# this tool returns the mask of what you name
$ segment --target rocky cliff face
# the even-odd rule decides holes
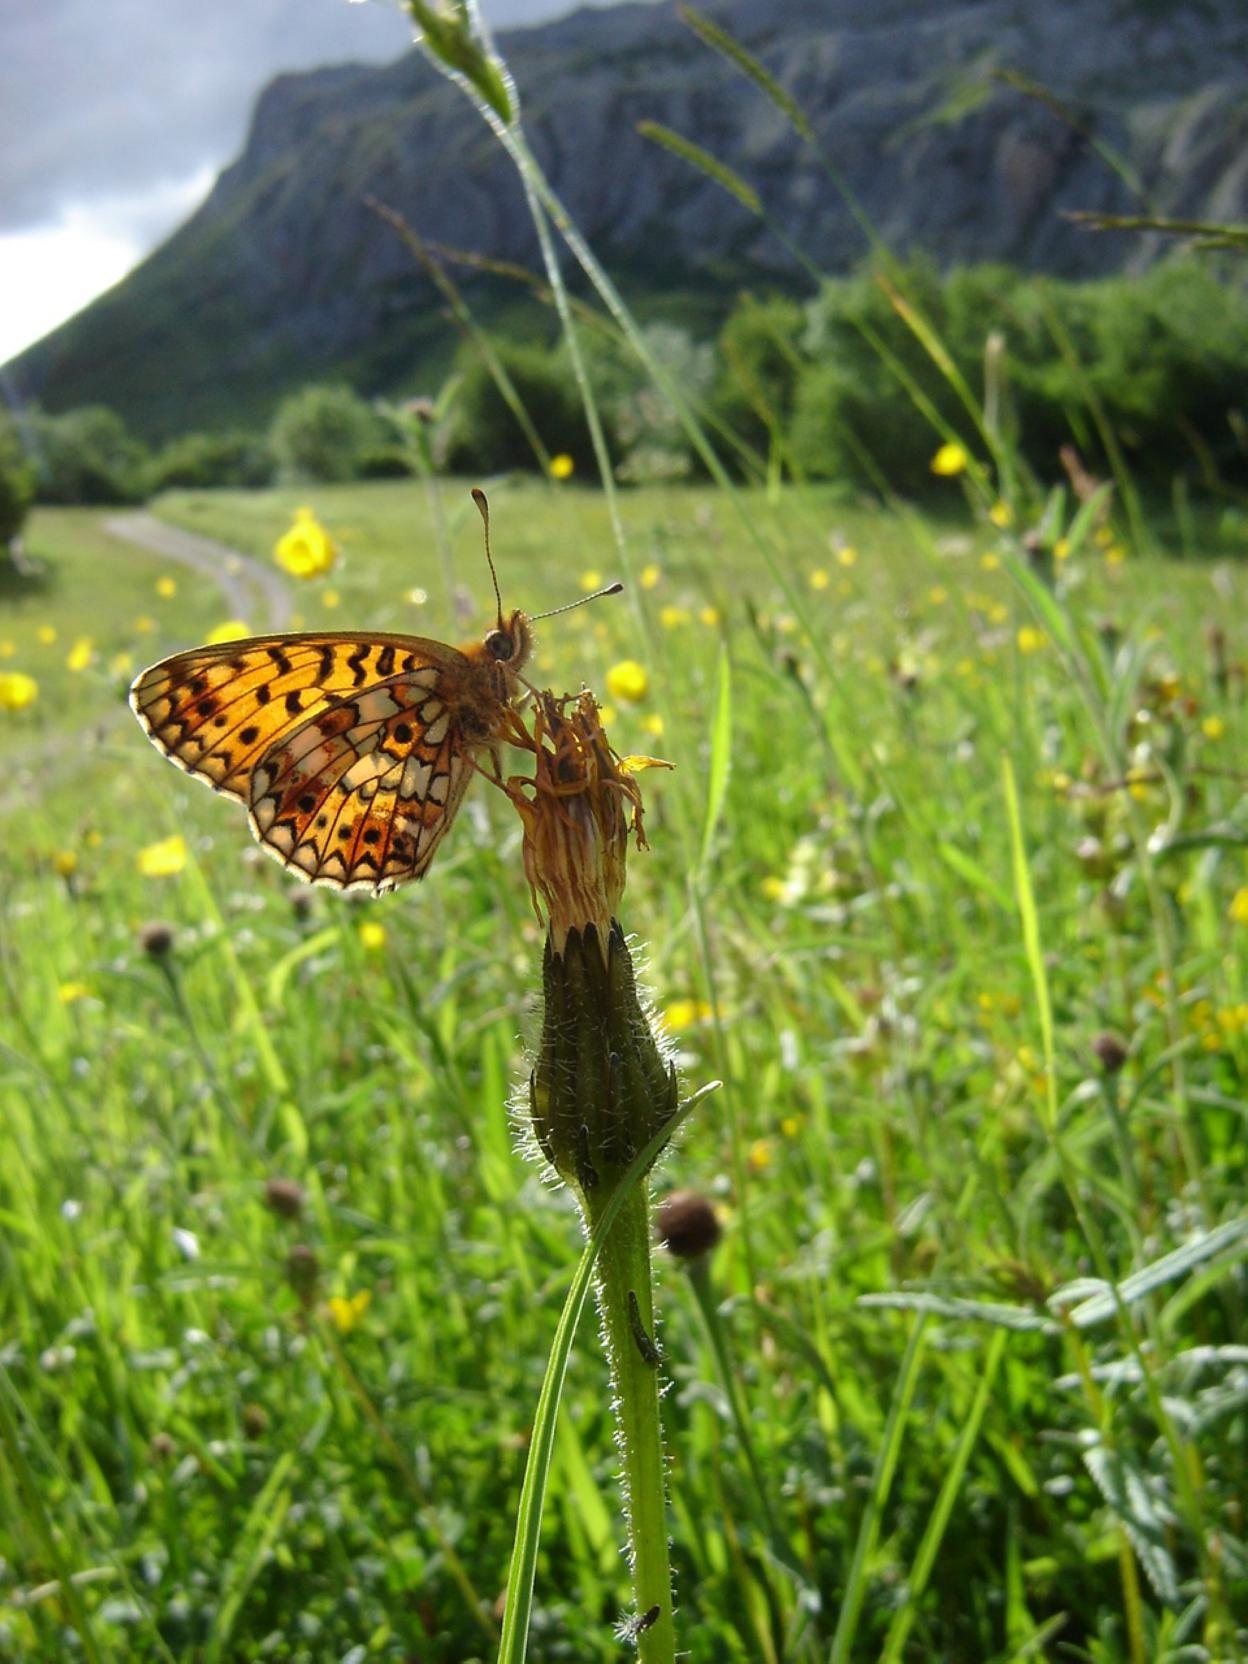
[[[925,248],[941,264],[996,258],[1064,274],[1091,274],[1153,257],[1146,240],[1082,232],[1061,217],[1063,209],[1138,210],[1188,217],[1248,220],[1248,7],[1238,0],[878,0],[706,0],[705,10],[755,52],[809,114],[826,157],[895,249]],[[344,67],[280,78],[260,98],[246,149],[193,218],[127,280],[9,367],[9,385],[55,409],[95,399],[113,404],[149,433],[223,422],[264,408],[292,384],[348,371],[368,392],[421,381],[412,360],[434,297],[399,241],[363,204],[368,194],[397,208],[425,237],[535,267],[538,253],[512,167],[468,103],[412,53],[387,68]],[[638,135],[638,121],[656,120],[710,150],[757,188],[771,219],[827,271],[845,270],[865,253],[865,238],[822,165],[765,97],[698,41],[666,2],[584,12],[498,41],[515,74],[532,143],[550,179],[600,254],[636,285],[724,290],[744,280],[796,280],[794,258],[777,235],[699,173]],[[994,72],[1013,69],[1050,90],[1065,112],[1002,81]]]

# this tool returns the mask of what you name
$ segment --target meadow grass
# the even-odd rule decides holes
[[[801,608],[793,610],[720,492],[638,489],[619,500],[634,575],[630,594],[540,626],[538,684],[600,691],[616,746],[676,762],[644,777],[651,850],[632,859],[627,913],[689,1087],[722,1076],[660,1168],[660,1184],[702,1189],[725,1224],[706,1300],[672,1262],[659,1287],[679,1645],[690,1660],[1237,1658],[1245,1646],[1244,1082],[1248,1067],[1243,576],[1227,562],[1115,557],[1091,540],[1046,583],[1020,566],[1014,534],[969,520],[952,483],[948,523],[849,505],[817,490],[748,497]],[[522,880],[516,817],[482,781],[424,885],[376,902],[299,889],[250,844],[241,811],[167,768],[123,710],[131,668],[204,637],[223,613],[209,582],[104,538],[96,513],[42,512],[27,539],[43,577],[5,590],[0,637],[41,688],[34,707],[0,714],[3,1158],[0,1162],[0,1656],[462,1660],[492,1658],[528,1431],[581,1235],[573,1208],[514,1152],[507,1096],[527,1074],[542,937]],[[265,560],[298,503],[309,500],[343,551],[333,572],[295,596],[305,626],[397,628],[458,639],[439,588],[426,496],[398,484],[166,498],[161,514]],[[605,1370],[586,1329],[570,1360],[539,1562],[530,1650],[538,1660],[614,1660],[628,1601]],[[607,507],[596,491],[499,480],[490,490],[504,603],[541,611],[614,574]],[[467,490],[445,481],[458,576],[484,605],[488,589]],[[188,845],[182,871],[144,877],[139,851],[177,833]],[[619,662],[639,661],[649,686],[635,704],[609,693]],[[275,1178],[302,1188],[298,1218],[265,1201]],[[64,662],[80,635],[94,643],[85,669]]]

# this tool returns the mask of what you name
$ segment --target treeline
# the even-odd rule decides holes
[[[1142,482],[1167,482],[1180,473],[1243,482],[1248,475],[1248,293],[1197,261],[1175,261],[1141,275],[1070,284],[992,265],[964,268],[944,278],[922,262],[828,281],[813,300],[742,296],[714,342],[698,342],[670,323],[650,325],[646,337],[731,466],[745,476],[772,473],[916,495],[930,486],[930,457],[946,427],[975,447],[974,405],[1041,476],[1052,476],[1059,447],[1074,440],[1089,467],[1109,466],[1115,450]],[[345,387],[310,386],[284,400],[266,433],[190,433],[149,450],[111,410],[91,407],[56,416],[32,410],[0,420],[0,536],[5,503],[126,504],[170,488],[259,487],[279,478],[342,480],[399,475],[424,466],[474,473],[545,467],[560,453],[592,477],[593,451],[566,346],[494,339],[487,354],[467,342],[437,400],[398,406],[371,404]],[[604,323],[586,322],[582,338],[609,445],[625,482],[696,477],[703,466],[680,421],[645,379],[635,356]]]

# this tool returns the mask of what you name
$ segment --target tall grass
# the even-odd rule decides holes
[[[649,787],[652,852],[632,862],[631,918],[656,921],[647,976],[689,1068],[727,1084],[691,1118],[663,1176],[714,1198],[726,1230],[701,1292],[673,1271],[659,1289],[679,1645],[689,1659],[1232,1659],[1245,1654],[1244,1086],[1248,1070],[1248,824],[1243,577],[1231,562],[1175,563],[1150,522],[1126,554],[1125,494],[1014,488],[1006,437],[981,405],[979,466],[950,481],[947,522],[810,488],[740,489],[662,365],[650,364],[718,482],[710,489],[616,491],[602,443],[603,491],[497,482],[491,493],[505,598],[540,611],[618,559],[632,599],[544,625],[537,679],[605,688],[616,660],[641,659],[650,689],[609,724],[621,751],[664,752],[678,768]],[[513,1153],[505,1103],[531,1033],[527,972],[537,944],[506,809],[477,794],[425,887],[372,905],[299,895],[249,850],[239,816],[170,773],[111,718],[125,678],[116,658],[193,641],[219,621],[206,585],[152,601],[160,563],[108,552],[92,515],[36,516],[29,541],[45,582],[7,593],[1,636],[41,685],[34,708],[0,715],[7,770],[0,848],[4,1131],[0,1648],[18,1657],[491,1658],[530,1435],[547,1455],[545,1519],[533,1551],[532,1657],[607,1661],[627,1602],[608,1398],[594,1352],[557,1327],[577,1264],[576,1218]],[[306,622],[423,628],[409,591],[435,526],[415,486],[319,490],[316,506],[345,552],[332,576],[299,597]],[[639,352],[645,338],[536,170],[503,68],[476,86],[528,189],[564,327],[576,331],[555,239],[561,237]],[[268,493],[174,495],[161,513],[266,558],[295,498]],[[136,849],[181,830],[189,865],[168,879],[138,873]],[[557,1334],[566,1371],[559,1417],[542,1391],[546,1350]],[[65,636],[90,631],[95,662],[70,672]],[[155,916],[174,927],[166,959],[135,932]],[[275,1209],[271,1180],[297,1182],[297,1206]]]

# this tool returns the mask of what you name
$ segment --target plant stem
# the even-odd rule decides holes
[[[626,1200],[600,1251],[597,1269],[598,1300],[613,1383],[627,1510],[630,1556],[637,1619],[656,1614],[636,1635],[640,1664],[674,1664],[675,1646],[658,1382],[658,1356],[655,1346],[648,1193],[644,1183],[636,1186]]]

